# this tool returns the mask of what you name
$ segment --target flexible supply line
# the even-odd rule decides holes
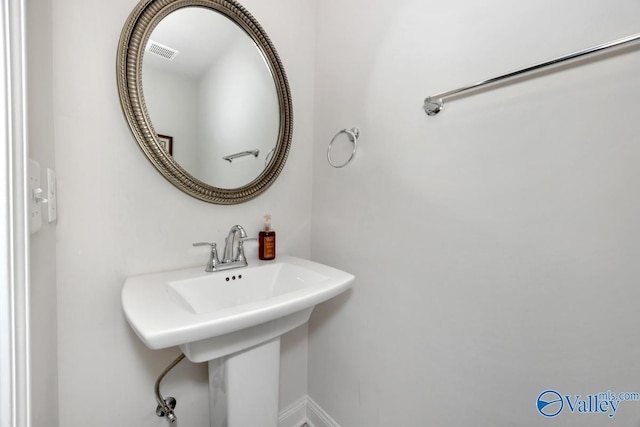
[[[156,414],[160,417],[166,416],[170,423],[174,424],[177,420],[177,418],[173,412],[176,404],[175,398],[169,396],[166,401],[160,393],[160,384],[162,380],[171,369],[172,369],[185,358],[185,355],[181,353],[161,374],[156,381],[154,389],[157,403]]]

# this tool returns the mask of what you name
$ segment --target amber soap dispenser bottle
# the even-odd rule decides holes
[[[276,253],[276,233],[271,228],[271,215],[267,213],[264,217],[265,221],[263,230],[259,231],[259,260],[271,260],[275,259]]]

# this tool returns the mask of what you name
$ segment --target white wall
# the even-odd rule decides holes
[[[357,276],[353,291],[316,309],[310,323],[309,395],[343,427],[548,425],[535,406],[537,395],[547,388],[582,395],[609,390],[639,392],[640,314],[637,309],[640,246],[639,139],[640,51],[633,50],[448,103],[444,112],[432,119],[421,110],[423,97],[637,32],[640,1],[546,0],[519,2],[492,0],[486,2],[413,0],[326,0],[318,2],[312,248],[312,258],[347,270]],[[326,163],[326,145],[340,128],[361,127],[360,149],[353,164],[337,171]],[[625,402],[612,420],[603,415],[563,415],[547,423],[567,426],[638,425],[640,402]]]
[[[288,161],[280,177],[265,194],[252,201],[236,206],[210,205],[193,199],[172,186],[151,166],[135,143],[122,115],[116,88],[115,62],[118,38],[128,14],[136,4],[136,0],[97,1],[56,0],[53,4],[53,82],[56,165],[58,171],[59,221],[57,232],[57,255],[60,425],[65,427],[126,425],[137,426],[166,426],[166,420],[156,417],[153,384],[160,372],[178,354],[178,350],[152,351],[144,347],[126,323],[120,307],[121,286],[126,277],[133,274],[205,264],[206,250],[194,250],[190,243],[205,240],[222,242],[230,226],[237,223],[256,234],[264,212],[272,213],[280,252],[308,257],[310,249],[312,123],[314,55],[304,50],[314,45],[313,1],[281,0],[267,3],[253,0],[242,2],[264,26],[278,49],[289,77],[296,117],[292,147]],[[201,426],[207,424],[206,366],[182,362],[165,380],[162,391],[178,398],[177,415],[182,425]],[[306,332],[303,328],[283,338],[282,372],[281,406],[286,406],[306,392]]]
[[[31,415],[32,427],[53,427],[58,425],[57,341],[56,277],[56,230],[54,225],[48,223],[47,206],[42,205],[43,225],[41,230],[30,238],[30,317]],[[28,133],[29,156],[41,164],[41,183],[46,195],[47,186],[46,179],[46,168],[55,169],[52,79],[52,33],[51,0],[27,0],[26,5],[26,14]]]

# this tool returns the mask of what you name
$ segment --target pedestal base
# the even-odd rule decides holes
[[[209,372],[210,414],[210,427],[278,427],[279,363],[280,357],[280,336],[267,342],[243,351],[208,362]]]

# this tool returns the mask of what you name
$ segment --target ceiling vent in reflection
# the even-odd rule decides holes
[[[171,61],[178,55],[179,51],[157,42],[153,41],[154,40],[149,40],[145,50],[165,59]]]

